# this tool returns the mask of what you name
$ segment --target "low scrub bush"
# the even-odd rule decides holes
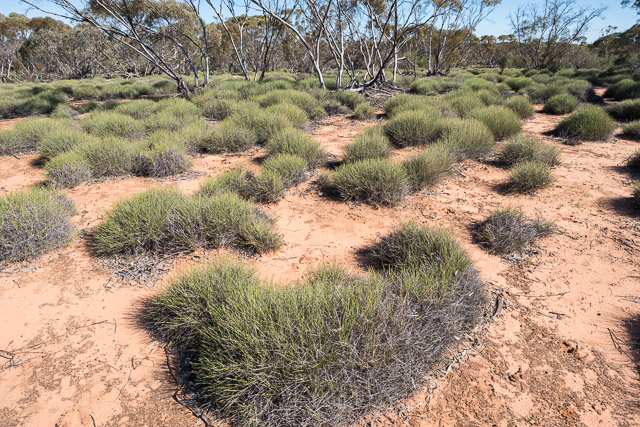
[[[129,116],[115,112],[108,112],[94,112],[87,118],[80,122],[82,128],[87,132],[98,137],[110,137],[133,138],[138,138],[144,135],[145,131],[145,127],[142,122],[136,120]]]
[[[492,132],[480,121],[473,119],[444,119],[442,125],[442,135],[439,140],[440,143],[446,146],[455,154],[458,159],[475,158],[485,156],[491,152],[495,143]]]
[[[95,228],[92,238],[92,247],[98,255],[107,256],[122,254],[134,254],[144,252],[171,253],[204,247],[208,248],[231,247],[252,252],[267,252],[281,246],[280,237],[272,231],[273,222],[252,203],[243,199],[236,194],[228,192],[206,196],[187,197],[175,189],[169,188],[160,188],[148,190],[117,203],[112,210],[107,213],[103,222]]]
[[[375,109],[369,103],[363,102],[355,107],[354,112],[354,117],[359,120],[367,120],[371,119],[375,117]]]
[[[396,115],[384,126],[385,132],[391,143],[399,147],[424,145],[434,141],[440,136],[441,130],[441,113],[433,108],[426,108],[421,110],[403,112]]]
[[[552,145],[542,143],[537,137],[530,135],[525,135],[521,134],[513,137],[504,145],[498,156],[498,161],[506,165],[512,166],[522,162],[534,161],[542,163],[549,166],[553,166],[559,164],[559,152],[557,148]]]
[[[207,178],[201,185],[197,193],[206,196],[226,192],[233,192],[244,197],[247,197],[247,189],[249,184],[253,177],[253,173],[239,168],[235,168],[225,172],[216,177]]]
[[[15,123],[13,129],[0,132],[0,155],[7,155],[31,153],[38,150],[42,141],[47,135],[55,130],[64,129],[69,123],[65,121],[46,119],[25,119]]]
[[[636,121],[631,122],[624,126],[623,131],[622,130],[623,135],[629,138],[637,140],[640,140],[640,120],[636,120]]]
[[[530,87],[536,83],[530,78],[526,77],[511,77],[513,78],[508,78],[503,81],[513,90],[517,92]]]
[[[575,96],[568,94],[562,94],[558,95],[555,95],[545,102],[544,107],[544,112],[549,114],[553,114],[560,115],[569,113],[575,110],[579,103],[579,100]]]
[[[306,180],[307,178],[307,168],[308,164],[306,160],[298,155],[284,153],[280,153],[268,157],[262,164],[263,173],[272,173],[280,177],[284,187],[287,188],[294,186]]]
[[[61,188],[73,187],[92,178],[90,164],[80,153],[73,151],[60,154],[53,158],[45,164],[45,168],[47,180],[55,187]]]
[[[326,265],[309,274],[308,282],[293,286],[261,283],[252,269],[226,260],[218,260],[193,269],[173,280],[166,289],[150,302],[145,317],[156,335],[183,351],[191,374],[200,388],[199,396],[205,408],[216,408],[238,425],[278,426],[284,422],[294,425],[342,425],[354,423],[373,410],[404,398],[423,382],[426,375],[464,332],[472,328],[481,315],[485,301],[483,286],[468,257],[449,233],[412,224],[402,227],[376,245],[383,256],[381,272],[361,277],[348,273],[338,265]],[[385,262],[389,253],[392,263]]]
[[[270,203],[274,203],[282,197],[287,189],[284,181],[278,173],[274,171],[265,170],[260,174],[254,177],[248,184],[246,188],[246,197],[257,202]]]
[[[365,102],[364,98],[359,94],[359,93],[347,90],[337,92],[336,96],[336,100],[340,102],[343,105],[347,107],[352,110],[353,110],[359,105]]]
[[[448,146],[441,144],[433,144],[415,155],[411,156],[402,162],[402,166],[406,173],[410,186],[413,191],[418,191],[424,188],[435,185],[437,182],[450,173],[456,159],[456,155],[451,150]]]
[[[324,160],[326,156],[319,143],[314,141],[302,131],[288,127],[276,135],[272,140],[267,143],[266,148],[270,156],[278,154],[286,154],[298,156],[304,160],[308,168],[314,168],[320,165]]]
[[[366,159],[387,158],[391,155],[391,146],[384,133],[383,127],[376,126],[367,130],[356,138],[353,143],[345,145],[345,152],[344,163],[351,163]]]
[[[92,140],[76,147],[72,152],[76,152],[86,160],[91,170],[91,174],[93,178],[112,177],[126,175],[130,174],[133,166],[133,158],[135,154],[135,147],[128,141],[122,138],[110,137],[97,140]]]
[[[70,219],[75,210],[73,202],[63,195],[53,191],[41,188],[34,188],[24,191],[15,192],[0,196],[0,261],[18,262],[31,260],[45,253],[60,247],[69,241],[74,231]]]
[[[504,106],[511,109],[513,111],[522,119],[526,119],[532,117],[534,113],[534,109],[530,101],[524,96],[514,96],[505,101]]]
[[[49,133],[45,135],[40,144],[39,151],[44,160],[48,160],[53,158],[62,153],[69,151],[83,143],[94,139],[93,138],[79,130],[68,127],[59,127],[61,128],[52,129]]]
[[[293,104],[276,104],[266,108],[267,112],[272,114],[277,115],[284,117],[288,120],[291,125],[297,128],[302,129],[306,128],[309,123],[309,118],[303,109],[300,108]]]
[[[225,119],[221,122],[209,133],[205,137],[202,143],[203,151],[211,153],[237,153],[245,151],[254,146],[257,142],[257,137],[253,131],[243,126],[236,120]]]
[[[462,117],[468,117],[475,111],[486,106],[484,103],[477,95],[472,92],[460,91],[447,93],[444,98],[445,100],[455,113]]]
[[[526,161],[512,166],[511,173],[511,178],[510,185],[513,190],[521,193],[533,191],[547,187],[553,182],[553,178],[551,174],[549,166],[543,163],[536,161]]]
[[[633,99],[640,98],[640,81],[636,81],[632,79],[624,79],[609,86],[605,92],[603,97],[607,98],[611,97],[617,100]]]
[[[477,226],[475,236],[478,242],[487,249],[493,252],[501,254],[510,254],[522,250],[537,240],[550,234],[554,229],[553,223],[540,218],[532,219],[527,218],[520,208],[508,207],[504,207],[496,210],[485,220]]]
[[[608,105],[604,110],[615,119],[619,121],[627,121],[640,120],[640,99],[638,100],[627,100],[614,104]]]
[[[600,108],[594,105],[587,105],[580,108],[570,116],[562,120],[555,132],[561,137],[571,139],[580,139],[597,141],[606,139],[615,129],[615,123],[611,117],[604,111]]]
[[[407,175],[403,168],[387,159],[367,159],[345,164],[337,168],[332,178],[331,183],[343,200],[361,201],[375,205],[393,205],[403,200],[409,191]]]
[[[494,136],[495,140],[502,140],[514,135],[520,131],[522,123],[520,117],[510,109],[502,106],[489,106],[489,107],[478,109],[473,112],[472,117],[481,122],[484,123]]]
[[[164,177],[181,174],[187,171],[190,167],[190,160],[186,152],[185,146],[174,141],[167,140],[157,142],[153,142],[150,146],[146,147],[133,157],[131,169],[134,174],[143,176],[158,177]]]
[[[129,116],[137,120],[143,119],[158,111],[162,105],[151,100],[141,99],[139,100],[134,100],[127,102],[120,103],[114,110],[115,112]]]

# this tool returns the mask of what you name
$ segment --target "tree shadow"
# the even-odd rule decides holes
[[[636,371],[640,374],[640,313],[636,313],[626,318],[623,322],[623,326],[628,335],[630,340],[629,351],[629,356],[632,360],[634,362]]]

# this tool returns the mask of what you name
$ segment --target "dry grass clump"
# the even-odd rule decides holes
[[[552,145],[542,143],[536,136],[520,134],[513,137],[504,145],[497,158],[499,162],[511,166],[522,162],[531,161],[536,161],[551,166],[559,164],[559,152],[557,148]]]
[[[336,265],[326,265],[311,273],[307,282],[292,287],[260,282],[254,271],[241,264],[218,260],[196,268],[174,279],[165,290],[150,302],[145,317],[155,334],[182,350],[204,407],[218,410],[239,425],[278,426],[284,422],[293,425],[340,425],[353,423],[376,408],[385,407],[405,397],[424,381],[426,374],[460,335],[471,328],[481,315],[485,300],[483,286],[464,251],[447,232],[410,224],[400,228],[377,245],[382,271],[359,277]]]
[[[336,96],[336,100],[345,106],[354,111],[356,107],[366,102],[364,99],[359,93],[347,90],[337,92]]]
[[[434,108],[424,108],[420,110],[405,111],[396,115],[384,126],[385,132],[391,143],[400,147],[425,145],[434,141],[440,136],[441,130],[441,123],[439,119],[442,117],[441,113]]]
[[[535,83],[531,78],[525,77],[514,77],[503,80],[510,88],[516,92],[529,87],[533,86]]]
[[[626,163],[626,167],[632,171],[637,173],[640,172],[640,150],[636,150],[627,160]]]
[[[91,170],[92,178],[101,178],[121,176],[130,174],[133,166],[133,158],[136,152],[136,147],[132,146],[131,142],[122,138],[112,137],[109,137],[98,140],[90,141],[78,146],[73,151],[84,157]]]
[[[88,135],[77,129],[70,127],[59,127],[52,130],[43,137],[40,144],[39,149],[40,154],[43,160],[49,160],[62,153],[70,151],[85,142],[94,140],[94,137]]]
[[[107,256],[119,254],[134,254],[144,252],[169,253],[193,250],[200,247],[212,248],[229,247],[256,253],[267,252],[275,249],[281,245],[280,237],[272,230],[273,222],[253,204],[230,192],[218,193],[209,196],[199,195],[188,197],[173,188],[160,188],[148,190],[120,202],[106,214],[105,220],[94,229],[92,241],[92,247],[98,255]]]
[[[554,224],[541,218],[531,219],[527,218],[519,207],[504,207],[496,210],[485,220],[477,226],[475,236],[478,242],[487,249],[493,252],[501,254],[510,254],[521,250],[537,240],[548,235],[554,231]]]
[[[309,118],[306,112],[302,109],[293,104],[288,104],[280,103],[267,107],[265,110],[269,113],[276,115],[282,116],[289,120],[290,124],[296,128],[303,129],[307,127],[309,123]]]
[[[375,110],[368,102],[363,102],[356,106],[354,110],[354,117],[358,120],[367,120],[371,119],[375,117]]]
[[[364,159],[387,158],[391,155],[391,146],[384,133],[384,129],[380,126],[376,126],[366,130],[363,134],[359,135],[353,142],[345,146],[345,152],[344,163],[352,163]]]
[[[605,92],[604,95],[605,98],[611,97],[617,100],[633,99],[640,98],[640,82],[636,81],[632,79],[624,79],[609,86]]]
[[[361,201],[375,205],[393,205],[403,200],[409,191],[409,186],[406,172],[402,167],[393,163],[387,159],[366,159],[344,164],[337,168],[331,179],[331,184],[343,200]]]
[[[551,174],[549,166],[538,161],[526,161],[517,164],[511,168],[511,176],[510,185],[513,190],[521,193],[530,192],[547,187],[553,182],[553,178]]]
[[[326,155],[319,143],[313,141],[310,137],[300,130],[292,128],[287,128],[277,134],[267,143],[266,148],[270,156],[278,154],[286,154],[295,155],[303,159],[306,163],[307,167],[312,169],[318,166],[324,162]]]
[[[255,104],[247,104],[234,113],[228,120],[234,123],[239,127],[244,127],[253,132],[257,143],[266,143],[270,140],[277,134],[291,125],[287,117],[281,115],[269,113],[266,109],[261,108]]]
[[[424,188],[435,185],[437,182],[450,173],[456,159],[455,153],[451,150],[449,146],[442,144],[433,144],[415,155],[411,156],[402,162],[402,166],[406,172],[410,187],[414,191],[418,191]]]
[[[640,120],[640,99],[636,100],[627,100],[614,104],[609,105],[605,107],[605,111],[615,119],[619,121],[629,121]]]
[[[62,246],[68,242],[72,236],[73,228],[70,219],[75,210],[73,202],[63,195],[53,191],[41,188],[33,188],[25,191],[15,192],[0,196],[0,260],[14,262],[31,260],[45,253]]]
[[[522,125],[520,117],[510,109],[502,106],[488,106],[488,107],[477,109],[470,115],[474,118],[485,124],[493,134],[495,139],[499,141],[510,137],[516,134],[520,131]]]
[[[254,146],[257,142],[256,134],[250,129],[241,125],[237,120],[226,119],[221,122],[209,133],[205,136],[201,147],[203,151],[211,153],[237,153],[245,151]]]
[[[235,168],[225,172],[216,177],[209,177],[202,183],[197,193],[203,195],[211,195],[226,192],[233,192],[246,197],[246,190],[250,181],[254,176],[252,172],[244,170],[241,168]]]
[[[85,181],[89,180],[92,176],[90,164],[79,152],[72,151],[64,153],[58,155],[46,163],[45,166],[47,181],[51,183],[54,187],[61,188],[73,187]]]
[[[623,131],[622,130],[623,135],[629,138],[637,140],[640,140],[640,120],[636,120],[636,121],[631,122],[624,126]]]
[[[285,153],[279,153],[268,157],[262,164],[263,173],[271,173],[279,176],[282,181],[285,188],[289,188],[299,184],[307,179],[308,164],[306,160],[298,155]]]
[[[566,114],[571,112],[575,110],[579,103],[579,100],[575,96],[568,94],[560,94],[552,97],[545,102],[543,109],[545,113],[559,115]]]
[[[50,115],[51,118],[72,118],[76,113],[77,115],[77,111],[67,104],[62,103],[56,106],[53,110]]]
[[[605,140],[614,130],[616,125],[613,119],[604,111],[601,108],[594,105],[587,105],[580,108],[570,116],[562,120],[556,129],[556,133],[561,137],[571,139],[580,139],[592,141],[598,141]]]
[[[302,109],[309,115],[317,108],[320,107],[318,100],[310,94],[302,91],[290,89],[285,89],[281,90],[274,90],[258,97],[255,101],[262,107],[268,107],[277,104],[292,104]]]
[[[640,207],[640,181],[636,181],[633,185],[632,189],[633,199],[636,205],[636,206]]]
[[[138,154],[133,157],[131,170],[135,174],[141,176],[160,177],[164,177],[176,175],[186,172],[190,167],[191,163],[184,145],[180,143],[170,140],[163,139],[155,141],[152,140],[148,146],[143,148]]]
[[[522,119],[526,119],[532,117],[534,113],[534,108],[530,101],[524,96],[513,96],[508,99],[504,102],[504,106],[511,109],[513,111]]]
[[[284,196],[287,189],[284,178],[276,171],[265,170],[260,174],[254,177],[248,184],[245,191],[246,197],[257,202],[268,203],[274,203]]]
[[[384,105],[385,113],[390,119],[402,112],[416,110],[420,110],[431,107],[430,101],[426,97],[401,94],[402,95],[397,95],[389,99]]]
[[[30,153],[38,150],[43,139],[52,132],[69,127],[68,121],[64,120],[38,119],[26,119],[16,122],[12,130],[0,131],[0,155],[9,155]]]
[[[438,141],[449,148],[459,159],[476,158],[484,156],[492,152],[495,142],[492,132],[480,121],[473,119],[444,119],[441,124],[442,130],[442,135]]]
[[[122,103],[117,105],[114,112],[126,115],[138,120],[144,119],[160,110],[162,106],[160,103],[145,99],[141,99]]]
[[[445,95],[444,99],[454,112],[463,117],[470,117],[474,111],[484,108],[485,104],[474,92],[460,90],[459,91],[451,92]]]
[[[133,138],[138,138],[144,135],[145,131],[145,127],[143,123],[127,115],[118,113],[111,111],[92,112],[89,117],[80,122],[81,127],[87,132],[98,137],[110,137]]]

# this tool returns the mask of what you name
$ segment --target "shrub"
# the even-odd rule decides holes
[[[302,129],[306,127],[309,123],[309,119],[307,115],[304,110],[300,108],[293,104],[282,104],[276,104],[266,108],[266,111],[270,113],[275,115],[279,115],[286,118],[290,123],[294,127]]]
[[[285,183],[282,178],[277,172],[265,170],[259,175],[253,178],[248,184],[246,188],[246,193],[247,197],[257,202],[274,203],[280,199],[284,194],[286,190]]]
[[[178,117],[170,111],[162,110],[146,117],[146,118],[139,122],[142,126],[145,129],[149,132],[153,132],[162,130],[173,131],[178,131],[188,124],[194,123],[198,120],[198,116],[193,116],[188,120]]]
[[[307,178],[307,163],[305,159],[299,156],[292,154],[280,153],[269,157],[262,163],[263,172],[273,173],[280,177],[285,188],[288,188],[296,185],[306,180]]]
[[[614,104],[608,105],[604,110],[615,119],[619,121],[627,121],[640,120],[640,99],[638,100],[627,100]]]
[[[535,136],[519,134],[513,137],[504,145],[501,151],[498,155],[498,161],[507,165],[512,166],[522,162],[526,162],[533,161],[542,163],[549,166],[555,165],[559,163],[559,153],[556,147],[548,144],[544,144]]]
[[[206,196],[224,192],[233,192],[246,197],[248,186],[253,177],[253,173],[239,168],[235,168],[225,172],[215,178],[211,177],[206,179],[201,185],[197,193]]]
[[[473,112],[472,117],[485,124],[493,134],[496,140],[502,140],[518,133],[521,128],[521,119],[511,110],[502,106],[490,106],[485,108],[479,109]]]
[[[238,126],[245,127],[253,132],[258,143],[266,143],[278,133],[284,129],[290,126],[289,120],[285,116],[271,114],[267,111],[251,104],[246,106],[232,115],[229,120]]]
[[[352,110],[353,110],[359,105],[365,102],[364,98],[359,94],[359,93],[347,90],[337,92],[336,96],[336,100],[340,102],[343,105],[347,107]]]
[[[99,140],[92,140],[76,147],[72,152],[76,152],[86,160],[91,170],[91,173],[94,178],[111,177],[128,175],[131,171],[134,153],[134,149],[129,141],[119,138],[113,137],[109,137]]]
[[[158,111],[161,106],[159,103],[149,100],[143,99],[138,100],[134,100],[118,104],[114,111],[118,113],[126,115],[138,120],[143,119]]]
[[[442,126],[442,135],[438,141],[446,146],[455,154],[458,159],[474,158],[481,157],[490,153],[495,143],[492,132],[482,123],[474,119],[444,119]]]
[[[54,131],[64,127],[66,122],[47,119],[25,119],[15,123],[13,129],[0,132],[0,155],[8,155],[30,153],[38,150],[41,142],[45,136]]]
[[[79,130],[68,128],[59,127],[61,128],[52,129],[49,133],[45,135],[40,144],[39,150],[41,155],[44,160],[48,160],[60,154],[71,150],[84,142],[92,140],[94,139]]]
[[[441,114],[436,110],[432,108],[426,108],[418,111],[406,111],[395,116],[384,126],[385,132],[391,143],[400,147],[425,145],[437,139],[440,135],[441,130],[440,123]]]
[[[31,260],[45,253],[62,246],[68,242],[72,235],[73,229],[70,219],[75,210],[73,202],[63,195],[59,193],[41,188],[33,188],[25,191],[15,192],[0,196],[0,260],[15,262]]]
[[[528,92],[530,99],[535,103],[544,103],[552,97],[566,92],[566,86],[560,83],[556,82],[557,83],[544,84],[536,86],[531,87]]]
[[[576,97],[582,101],[587,101],[593,94],[594,96],[592,85],[588,81],[582,80],[574,80],[566,84],[566,89],[568,93]]]
[[[241,125],[238,121],[234,120],[225,119],[216,126],[203,140],[202,145],[205,151],[211,153],[237,153],[245,151],[254,146],[257,141],[256,134],[249,129]]]
[[[311,95],[305,92],[291,89],[285,89],[281,90],[274,90],[263,95],[257,98],[258,103],[262,108],[281,103],[293,104],[302,109],[308,114],[309,114],[315,109],[320,106],[319,102]]]
[[[637,120],[632,122],[623,127],[623,135],[629,138],[637,140],[640,140],[640,120]]]
[[[390,156],[391,152],[391,147],[388,140],[384,134],[382,127],[376,126],[367,130],[356,138],[354,142],[346,145],[344,161],[346,163],[352,163],[360,160],[367,159],[386,158]]]
[[[570,116],[562,120],[555,132],[562,137],[571,139],[598,140],[604,140],[612,133],[615,128],[615,123],[610,116],[599,107],[592,105],[587,105],[580,108]]]
[[[496,90],[495,85],[491,82],[481,78],[472,78],[465,81],[462,86],[463,91],[466,89],[473,91],[485,90]]]
[[[464,117],[470,116],[472,112],[484,107],[485,105],[481,99],[472,92],[456,91],[445,95],[444,99],[459,116]]]
[[[510,254],[521,250],[540,238],[546,236],[552,232],[554,228],[553,223],[539,218],[532,220],[526,217],[520,208],[508,207],[496,209],[486,220],[485,220],[477,226],[475,236],[478,242],[492,252],[503,254]]]
[[[355,107],[354,111],[354,115],[356,119],[361,120],[367,120],[371,119],[375,117],[375,110],[369,103],[363,102]]]
[[[411,110],[421,110],[425,108],[429,108],[430,106],[429,102],[426,97],[416,96],[401,94],[402,95],[397,95],[391,98],[385,103],[384,107],[386,115],[390,118],[392,118],[399,113]]]
[[[544,107],[544,112],[551,114],[566,114],[572,112],[579,105],[579,100],[575,96],[568,94],[562,94],[558,95],[555,95],[545,102]]]
[[[192,153],[200,151],[205,151],[205,142],[210,135],[210,132],[207,125],[204,121],[197,121],[186,126],[175,134],[178,141],[181,141],[188,151]]]
[[[409,187],[406,173],[402,167],[393,163],[387,159],[367,159],[345,164],[337,168],[331,182],[343,200],[350,200],[361,201],[375,205],[393,205],[403,200],[408,193]]]
[[[343,425],[357,422],[358,418],[397,399],[404,398],[419,385],[443,354],[480,317],[485,299],[482,284],[459,245],[446,232],[414,226],[415,232],[403,231],[414,244],[406,253],[425,264],[415,266],[399,254],[398,262],[409,267],[401,271],[389,268],[387,272],[360,278],[335,265],[326,265],[311,273],[308,281],[297,286],[280,286],[270,283],[260,283],[255,273],[247,267],[224,260],[212,262],[194,269],[173,280],[165,291],[151,301],[145,316],[155,334],[185,352],[191,375],[201,387],[199,394],[206,408],[220,408],[236,425],[282,425],[283,417],[292,425]]]
[[[529,192],[544,188],[550,185],[553,181],[549,168],[546,164],[536,161],[527,161],[515,165],[511,170],[511,186],[514,191],[521,192]]]
[[[410,92],[421,95],[436,95],[439,91],[439,86],[438,81],[434,78],[426,78],[415,80],[410,86]]]
[[[205,117],[212,120],[222,120],[226,118],[232,114],[234,109],[235,101],[227,99],[214,99],[209,101],[205,104],[200,107],[203,115]]]
[[[532,105],[526,97],[522,96],[514,96],[505,101],[504,106],[505,106],[515,112],[521,119],[525,119],[529,118],[534,115],[534,110]]]
[[[195,249],[199,247],[215,248],[220,247],[230,247],[253,252],[267,252],[280,246],[280,238],[272,230],[273,222],[254,205],[232,193],[224,193],[205,196],[186,197],[175,189],[167,188],[151,189],[117,203],[111,211],[107,212],[105,219],[93,232],[92,247],[98,255],[132,254],[144,252],[169,253]]]
[[[417,154],[410,157],[403,161],[402,166],[406,172],[411,189],[417,191],[434,185],[445,176],[450,173],[456,159],[455,154],[451,151],[449,147],[442,144],[435,144],[428,147]]]
[[[124,138],[139,138],[144,134],[145,128],[143,124],[129,116],[114,112],[94,112],[87,118],[80,122],[82,128],[87,132],[98,137],[107,137],[112,136]]]
[[[74,116],[77,112],[71,107],[68,105],[63,103],[56,106],[52,112],[51,111],[50,117],[55,118],[70,118]]]
[[[134,157],[132,161],[132,171],[137,175],[156,177],[164,177],[181,174],[187,171],[190,167],[190,160],[186,153],[184,145],[168,140],[154,143],[149,147],[143,150]]]
[[[640,83],[632,79],[624,79],[608,87],[604,94],[604,97],[611,97],[616,100],[633,99],[640,98]]]
[[[314,141],[302,131],[291,128],[287,128],[277,134],[272,140],[267,143],[266,148],[270,156],[278,154],[286,154],[295,155],[305,160],[309,168],[314,168],[320,165],[324,160],[326,156],[319,143]]]
[[[512,77],[514,78],[509,78],[504,81],[511,89],[515,91],[519,91],[527,88],[534,85],[534,81],[527,77]]]
[[[54,157],[49,161],[45,165],[47,180],[55,187],[62,188],[73,187],[84,181],[91,179],[91,169],[89,164],[85,158],[78,152],[65,152]]]
[[[490,90],[484,89],[474,92],[475,96],[479,98],[485,105],[500,105],[504,102],[502,97],[500,93],[494,90]]]

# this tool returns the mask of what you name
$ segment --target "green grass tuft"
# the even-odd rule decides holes
[[[450,147],[442,144],[433,144],[417,154],[410,157],[403,161],[402,166],[406,172],[411,189],[417,191],[434,185],[440,180],[451,172],[456,159],[455,153],[451,151]]]
[[[632,139],[636,140],[640,140],[640,120],[636,120],[636,121],[631,122],[624,126],[622,133],[625,136]]]
[[[324,162],[326,155],[318,143],[314,141],[302,131],[292,128],[287,128],[277,134],[267,143],[266,148],[270,156],[278,154],[286,154],[295,155],[305,160],[307,167],[312,169],[318,166]]]
[[[332,185],[337,191],[342,199],[366,202],[375,205],[394,205],[402,201],[409,191],[409,187],[406,172],[402,167],[393,163],[387,159],[366,159],[351,163],[344,164],[337,168],[332,178]]]
[[[522,123],[520,117],[510,109],[502,106],[489,106],[489,107],[477,109],[470,115],[474,118],[485,124],[493,134],[495,139],[499,141],[510,137],[516,134],[520,131]]]
[[[508,140],[498,155],[498,162],[511,166],[522,162],[535,161],[551,166],[559,164],[559,152],[557,148],[552,145],[542,143],[536,136],[519,134]]]
[[[400,147],[425,145],[434,141],[441,135],[441,113],[434,108],[426,108],[421,110],[403,112],[396,115],[384,126],[385,132],[391,143]]]
[[[605,140],[615,130],[615,122],[608,114],[599,107],[592,105],[587,105],[582,107],[561,122],[556,129],[556,133],[561,137],[569,139],[579,139],[591,141],[598,141]]]
[[[536,161],[526,161],[512,166],[511,173],[511,188],[515,191],[523,193],[526,192],[530,192],[547,187],[553,182],[553,178],[551,174],[549,166],[543,163]]]
[[[575,110],[579,103],[579,100],[575,96],[568,94],[560,94],[552,97],[545,102],[543,109],[545,113],[558,115],[567,114]]]
[[[388,158],[391,153],[391,146],[381,126],[376,126],[366,130],[363,134],[359,135],[353,142],[345,146],[345,152],[344,163],[352,163],[361,160],[367,159]]]
[[[480,121],[473,119],[445,119],[442,123],[442,135],[438,141],[449,148],[459,159],[476,158],[485,156],[491,152],[495,144],[494,138],[492,132]]]
[[[524,96],[513,96],[506,100],[504,104],[505,107],[509,108],[513,111],[522,119],[527,119],[533,116],[534,112],[534,109],[530,101]]]

